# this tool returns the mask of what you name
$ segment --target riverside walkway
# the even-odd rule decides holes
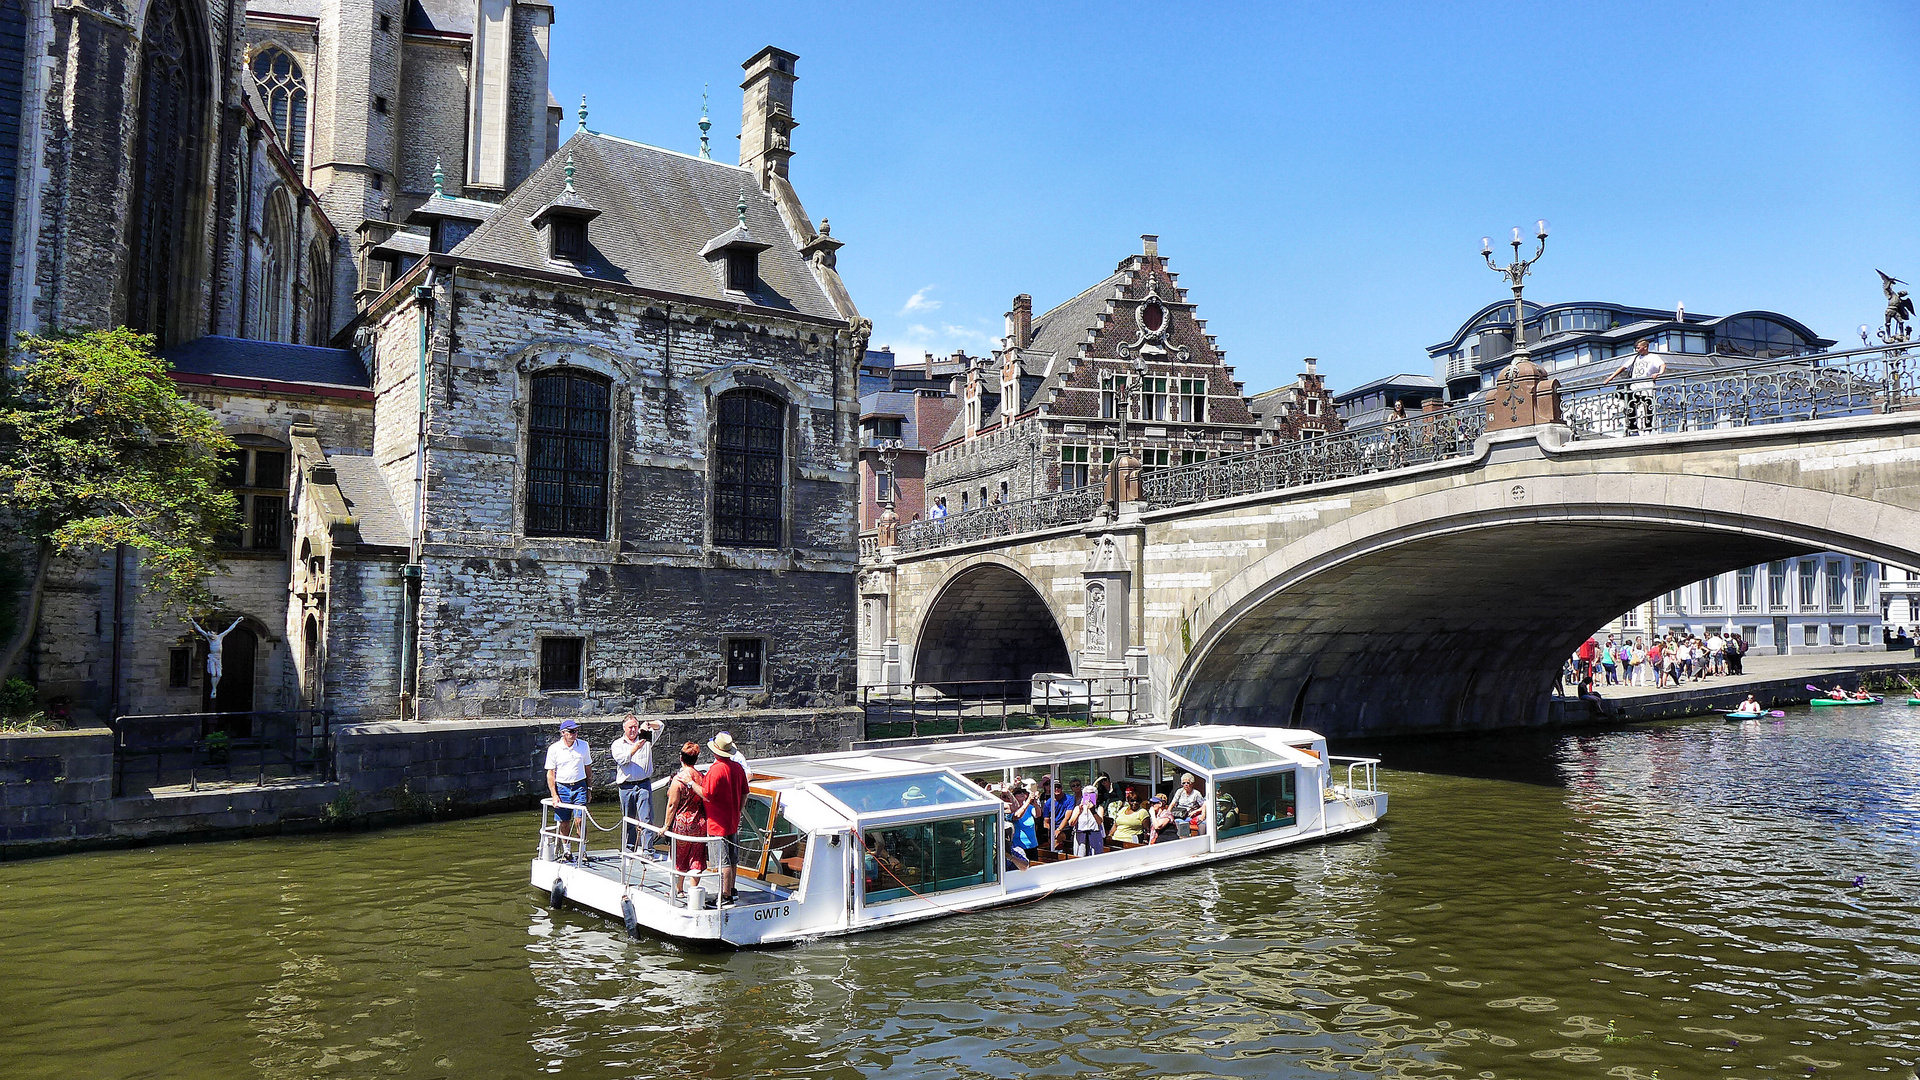
[[[1920,659],[1911,651],[1871,651],[1810,655],[1747,655],[1742,675],[1717,676],[1667,687],[1597,686],[1606,716],[1613,719],[1646,720],[1680,717],[1730,709],[1750,691],[1768,707],[1805,702],[1811,696],[1805,689],[1806,684],[1856,687],[1865,672],[1893,670],[1920,685]],[[1562,697],[1555,702],[1567,719],[1578,719],[1579,702]]]

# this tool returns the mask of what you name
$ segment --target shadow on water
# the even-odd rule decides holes
[[[1378,757],[1386,769],[1471,779],[1494,780],[1554,787],[1566,786],[1566,777],[1558,762],[1569,741],[1614,735],[1626,731],[1640,730],[1638,725],[1584,725],[1422,735],[1342,741],[1336,749],[1337,754]]]

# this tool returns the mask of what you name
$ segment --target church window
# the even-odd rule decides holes
[[[583,690],[584,654],[585,639],[578,637],[545,637],[540,640],[540,691],[545,692],[567,692]]]
[[[187,271],[192,230],[188,219],[200,172],[202,127],[208,87],[202,57],[207,54],[189,9],[177,0],[154,0],[147,8],[139,81],[139,136],[136,144],[128,238],[127,326],[159,337],[162,347],[174,343],[187,330],[176,308],[181,291],[192,277]]]
[[[240,436],[241,447],[224,458],[223,485],[236,496],[237,527],[223,533],[217,540],[226,546],[255,551],[278,551],[284,549],[288,522],[288,455],[283,447],[257,436]]]
[[[294,213],[286,187],[280,186],[269,196],[263,219],[259,285],[256,294],[257,313],[253,333],[261,339],[284,342],[292,341],[291,312],[291,266],[297,255],[294,249]]]
[[[783,529],[785,404],[765,391],[745,389],[724,393],[719,400],[712,513],[715,541],[721,545],[747,547],[781,547]]]
[[[309,344],[324,346],[328,341],[331,331],[331,298],[332,294],[331,263],[327,247],[323,241],[317,240],[310,246],[306,282],[307,293],[306,330]]]
[[[582,371],[566,368],[538,373],[531,379],[525,531],[527,535],[603,539],[606,533],[609,473],[610,386],[606,380]]]
[[[256,87],[268,107],[271,121],[279,141],[296,166],[303,164],[306,141],[308,91],[304,72],[292,56],[276,46],[268,46],[255,54],[251,66]]]
[[[1180,379],[1179,384],[1179,415],[1182,420],[1194,423],[1202,423],[1206,421],[1206,411],[1208,382],[1204,379]]]

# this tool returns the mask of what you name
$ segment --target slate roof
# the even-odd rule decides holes
[[[576,133],[505,200],[497,214],[451,251],[454,256],[716,300],[745,301],[763,307],[836,320],[844,319],[798,249],[772,197],[761,190],[749,170],[591,132]],[[546,258],[546,239],[529,220],[563,192],[565,160],[573,154],[575,191],[602,214],[589,227],[589,256],[572,262],[555,262]],[[747,200],[747,226],[752,235],[773,245],[758,258],[761,289],[744,297],[724,291],[722,272],[700,254],[709,240],[738,226],[737,206],[743,192]]]
[[[471,35],[474,29],[475,4],[470,0],[409,0],[405,20],[405,27],[410,30],[423,30]]]
[[[251,0],[246,5],[247,14],[276,15],[286,15],[317,20],[324,15],[324,0]]]
[[[207,335],[161,352],[176,372],[371,389],[371,380],[356,351]]]
[[[371,456],[332,454],[327,459],[336,471],[337,485],[357,521],[362,542],[371,545],[400,548],[409,548],[411,537],[384,475]]]

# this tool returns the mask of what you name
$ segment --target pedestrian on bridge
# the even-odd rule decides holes
[[[1654,414],[1654,383],[1666,370],[1665,354],[1651,352],[1651,338],[1641,338],[1635,344],[1635,352],[1601,383],[1606,385],[1623,375],[1629,376],[1618,393],[1625,417],[1625,434],[1630,435],[1652,430]]]

